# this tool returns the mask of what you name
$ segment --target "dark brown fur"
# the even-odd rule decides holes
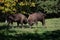
[[[45,23],[45,17],[46,15],[40,12],[37,13],[37,12],[30,14],[28,18],[28,23],[31,27],[35,22],[37,24],[39,20],[41,22],[44,27]]]
[[[22,25],[27,23],[27,19],[25,15],[24,17],[24,15],[19,13],[20,14],[13,14],[8,16],[7,18],[8,26],[10,23],[13,24],[13,22],[17,22],[17,26],[19,26],[19,22],[22,26],[24,26]]]

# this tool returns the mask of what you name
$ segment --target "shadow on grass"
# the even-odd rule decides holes
[[[11,26],[4,25],[2,26],[0,26],[0,30],[7,29]]]
[[[6,25],[2,25],[1,27],[0,25],[0,30],[7,29],[14,28],[18,28],[16,27],[22,28],[22,26],[21,25],[17,26],[15,26],[9,25],[11,26]],[[24,28],[29,28],[29,26],[27,25],[23,25]]]
[[[3,24],[5,25],[0,26],[0,30],[8,29],[6,30],[13,28],[22,28],[22,26],[21,25],[17,26],[13,26],[11,24],[10,26]],[[29,25],[23,25],[23,28],[30,28]],[[36,27],[31,27],[32,29],[35,28],[36,28]],[[39,28],[41,27],[37,27],[38,28]]]
[[[11,35],[6,35],[2,33],[1,35],[0,33],[0,40],[60,40],[60,30],[55,30],[57,31],[49,31],[42,33],[44,34],[32,33],[27,33],[17,34],[13,36]]]

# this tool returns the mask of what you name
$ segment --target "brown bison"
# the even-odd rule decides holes
[[[7,20],[9,26],[10,23],[13,24],[13,22],[17,22],[17,26],[19,26],[19,22],[22,26],[24,26],[22,25],[27,23],[27,19],[26,16],[23,15],[23,14],[17,13],[19,14],[14,14],[8,15]]]
[[[38,21],[42,22],[43,27],[45,24],[45,17],[46,15],[40,12],[36,12],[31,14],[30,14],[28,18],[28,23],[31,27],[34,23],[38,24]]]

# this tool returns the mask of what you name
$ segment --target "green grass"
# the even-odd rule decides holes
[[[36,28],[36,25],[31,26],[34,28],[30,29],[32,28],[21,28],[17,27],[15,28],[13,27],[8,30],[12,31],[16,31],[15,35],[16,34],[25,33],[36,33],[34,32],[40,33],[44,33],[45,31],[49,31],[60,30],[60,18],[55,18],[51,19],[46,19],[45,23],[46,21],[46,27],[48,28],[45,28],[43,27],[41,22],[38,22],[38,26]],[[0,23],[0,26],[6,25],[6,23]],[[16,23],[14,23],[13,26],[16,26]],[[5,31],[7,29],[2,29]],[[8,32],[10,33],[8,34],[14,34],[12,33]],[[1,29],[0,31],[2,31]],[[7,27],[8,27],[8,26],[7,25]]]
[[[9,35],[15,36],[20,34],[24,36],[25,35],[26,35],[30,36],[30,34],[32,35],[33,33],[33,35],[37,33],[38,34],[42,35],[42,34],[46,33],[46,35],[45,36],[49,34],[52,33],[53,35],[54,32],[51,31],[55,31],[60,30],[60,18],[53,18],[51,19],[46,19],[45,23],[46,21],[46,27],[48,28],[45,28],[43,27],[41,22],[38,22],[38,26],[36,28],[36,25],[33,25],[32,28],[21,28],[17,27],[13,28],[15,27],[9,28],[8,29],[9,25],[8,27],[6,23],[0,23],[0,34]],[[16,23],[14,23],[13,26],[16,26]],[[44,36],[43,38],[45,38]],[[47,33],[48,31],[48,34]],[[55,33],[55,34],[56,34],[57,33]],[[50,36],[48,36],[48,37],[49,37]],[[51,37],[51,39],[52,39],[52,38]],[[58,37],[58,39],[59,39],[59,38]],[[50,39],[49,38],[49,40],[50,40]],[[29,34],[29,35],[28,35],[28,34]]]

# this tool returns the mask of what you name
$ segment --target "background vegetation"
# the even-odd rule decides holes
[[[48,13],[56,13],[60,12],[59,8],[60,9],[59,5],[60,7],[60,0],[0,0],[0,9],[2,12],[3,13],[9,12],[10,13],[15,13],[16,12],[23,13],[27,14],[25,13],[35,12],[42,11]]]

